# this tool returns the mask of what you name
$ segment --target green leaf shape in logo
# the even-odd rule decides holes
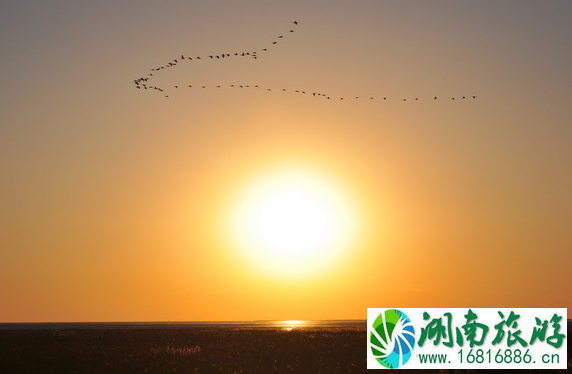
[[[415,345],[415,331],[412,323],[408,316],[402,312],[396,309],[388,309],[377,317],[374,321],[370,335],[369,344],[373,354],[377,361],[386,368],[397,368],[404,365],[410,358]]]

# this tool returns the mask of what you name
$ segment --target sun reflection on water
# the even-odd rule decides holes
[[[302,327],[306,325],[306,321],[298,320],[287,320],[283,321],[280,321],[280,323],[283,327],[283,330],[288,331],[292,331],[293,329]]]

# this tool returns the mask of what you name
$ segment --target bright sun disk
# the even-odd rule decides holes
[[[275,274],[293,275],[318,271],[338,258],[352,239],[355,229],[355,215],[347,202],[343,193],[331,182],[314,174],[295,170],[289,170],[269,175],[253,183],[241,195],[231,217],[231,226],[232,240],[249,259],[260,267]]]

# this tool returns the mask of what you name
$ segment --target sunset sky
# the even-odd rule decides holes
[[[69,321],[163,321],[365,319],[367,307],[572,307],[572,2],[563,0],[401,1],[276,1],[21,0],[0,3],[0,322]],[[154,74],[153,83],[168,90],[169,99],[157,91],[136,89],[133,81],[182,55],[203,57]],[[217,60],[205,56],[259,50],[257,59],[235,57]],[[281,232],[280,227],[293,224],[308,234]],[[266,238],[259,227],[275,222]],[[311,96],[311,92],[330,94],[331,99]],[[302,248],[295,256],[276,254]]]

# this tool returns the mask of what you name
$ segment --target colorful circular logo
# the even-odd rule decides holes
[[[415,344],[415,331],[412,323],[408,316],[399,310],[393,309],[389,309],[379,315],[375,320],[373,324],[369,339],[369,344],[373,354],[377,361],[385,367],[393,369],[403,366],[411,357]]]

